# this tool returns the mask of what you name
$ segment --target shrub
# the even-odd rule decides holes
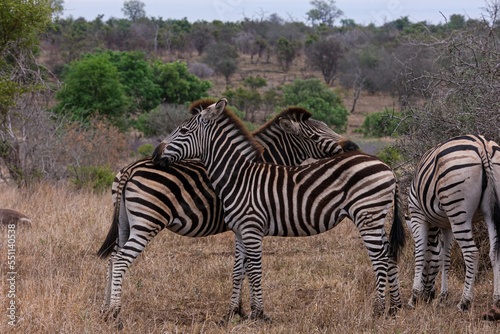
[[[138,152],[141,157],[145,157],[152,156],[152,155],[154,151],[154,146],[151,144],[144,144],[137,149]]]
[[[88,189],[100,193],[110,190],[116,173],[108,166],[86,166],[82,167],[74,166],[69,167],[70,177],[70,181],[79,189]]]
[[[307,109],[313,114],[313,118],[324,122],[328,125],[334,127],[335,131],[340,132],[345,132],[347,128],[347,116],[349,113],[347,109],[343,107],[341,96],[330,89],[318,79],[307,79],[309,80],[296,79],[293,84],[285,85],[283,89],[284,101],[284,105],[294,105],[303,107]]]
[[[394,109],[385,108],[384,112],[377,112],[367,115],[363,123],[360,128],[355,131],[363,133],[364,137],[376,137],[393,136],[397,136],[406,131],[410,125],[409,121],[404,123],[400,125],[400,120],[405,116],[405,112],[394,112]]]
[[[150,112],[141,114],[133,124],[134,128],[142,132],[145,136],[149,137],[168,134],[172,131],[183,121],[190,116],[185,105],[162,104]]]

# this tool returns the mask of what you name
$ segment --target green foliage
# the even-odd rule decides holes
[[[59,103],[54,109],[57,113],[68,113],[74,121],[85,122],[93,115],[97,113],[109,117],[115,125],[124,128],[124,116],[129,109],[131,104],[131,98],[126,96],[126,91],[120,80],[118,69],[112,64],[109,53],[85,56],[81,61],[72,62],[64,71],[63,76],[65,83],[65,87],[56,93],[56,98]]]
[[[377,153],[376,156],[382,160],[385,163],[389,165],[393,165],[395,163],[402,161],[401,155],[400,154],[397,148],[393,146],[388,146],[382,150]]]
[[[32,77],[31,69],[36,69],[32,53],[37,51],[40,35],[45,32],[51,23],[52,14],[54,10],[50,5],[50,2],[41,2],[37,0],[27,0],[23,1],[15,0],[1,0],[0,6],[0,57],[0,124],[4,123],[3,119],[7,116],[9,109],[15,105],[18,97],[29,91],[40,87],[33,84],[36,79]]]
[[[290,67],[291,62],[295,59],[298,49],[301,47],[301,43],[297,41],[290,41],[284,37],[280,37],[277,42],[277,58],[280,63],[283,70],[288,71]]]
[[[79,189],[88,189],[101,193],[109,190],[111,187],[116,173],[108,166],[95,166],[75,167],[75,166],[70,168],[70,181]]]
[[[227,90],[222,93],[228,100],[229,104],[233,105],[239,109],[244,111],[247,116],[250,116],[252,121],[255,121],[254,117],[254,113],[258,110],[262,100],[261,94],[256,90],[252,90],[246,89],[240,86],[234,90]]]
[[[141,157],[145,157],[152,156],[152,155],[154,151],[154,146],[151,144],[144,144],[137,149],[138,152]]]
[[[330,126],[333,126],[335,131],[340,132],[345,132],[347,128],[347,120],[348,110],[342,106],[342,101],[339,95],[322,83],[317,79],[307,79],[309,80],[296,79],[293,84],[285,85],[283,89],[284,101],[284,105],[292,105],[301,106],[307,109],[313,114],[313,118],[324,122]]]
[[[246,87],[247,87],[252,90],[255,90],[259,88],[266,87],[267,85],[267,80],[259,76],[253,77],[254,76],[249,76],[243,81],[243,85]]]
[[[145,60],[145,53],[137,51],[129,52],[113,52],[108,50],[104,53],[109,54],[111,62],[118,70],[120,81],[124,87],[126,95],[132,99],[130,108],[131,112],[139,111],[141,112],[150,110],[161,104],[161,97],[162,89],[160,85],[155,82],[151,68]]]
[[[161,95],[161,99],[166,103],[182,104],[187,102],[191,102],[208,96],[207,90],[212,87],[212,83],[208,81],[202,81],[195,76],[189,73],[186,63],[177,61],[172,63],[163,63],[160,61],[155,61],[152,65],[152,70],[154,81],[162,90]]]
[[[405,112],[394,112],[394,109],[385,108],[385,110],[381,112],[378,112],[367,115],[362,125],[358,130],[358,132],[362,132],[365,137],[373,137],[396,136],[406,131],[410,125],[409,120],[400,126],[400,119],[405,116]]]

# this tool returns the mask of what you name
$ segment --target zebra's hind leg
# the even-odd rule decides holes
[[[385,313],[385,292],[389,274],[392,278],[397,277],[397,266],[394,261],[390,264],[388,253],[388,243],[382,220],[382,227],[378,226],[381,224],[372,224],[369,229],[358,228],[369,254],[375,275],[376,283],[376,288],[374,304],[374,316],[380,316]],[[401,301],[399,293],[399,283],[396,279],[391,282],[391,302],[396,307],[401,304]],[[389,270],[391,267],[391,273]]]
[[[468,310],[473,298],[473,292],[475,277],[477,270],[479,256],[479,252],[474,242],[471,227],[471,220],[470,220],[461,224],[454,224],[452,221],[452,230],[457,242],[461,249],[465,261],[466,271],[463,294],[460,302],[457,307],[462,311],[466,311]]]
[[[108,274],[110,278],[108,282],[110,289],[109,296],[106,292],[105,301],[101,313],[104,319],[117,321],[118,328],[122,327],[120,319],[118,318],[121,308],[122,280],[126,272],[132,263],[143,250],[148,243],[158,232],[158,230],[152,230],[145,234],[142,227],[140,232],[136,229],[132,229],[130,237],[124,245],[115,252],[114,252],[110,258],[110,265],[108,268]]]
[[[411,228],[413,236],[415,243],[415,265],[414,278],[412,290],[412,294],[410,298],[408,303],[409,307],[414,308],[416,302],[422,298],[423,294],[423,276],[425,265],[425,257],[427,249],[428,244],[428,240],[429,228],[426,222],[420,219],[417,219],[416,216],[420,216],[418,213],[412,212],[411,224]]]
[[[424,302],[428,303],[435,299],[436,292],[435,287],[435,283],[436,277],[439,272],[441,264],[441,260],[440,255],[441,251],[440,242],[440,229],[437,227],[430,227],[428,234],[427,249],[425,253],[425,264],[423,270],[422,277],[423,291],[422,296]]]
[[[448,287],[448,277],[451,260],[451,249],[453,238],[453,233],[451,229],[442,229],[442,254],[440,259],[441,263],[442,273],[441,287],[440,296],[440,303],[444,303],[447,299],[449,294]]]

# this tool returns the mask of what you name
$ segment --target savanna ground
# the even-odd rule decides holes
[[[498,333],[500,325],[480,320],[481,313],[490,309],[493,286],[491,270],[478,278],[471,313],[460,313],[456,307],[461,295],[463,273],[452,269],[450,280],[450,298],[446,305],[418,305],[415,310],[403,309],[394,317],[372,317],[372,304],[375,281],[370,262],[358,232],[350,221],[346,220],[333,230],[318,236],[306,238],[266,238],[264,242],[263,271],[263,294],[266,311],[273,323],[241,322],[222,327],[217,324],[227,309],[230,296],[234,238],[231,232],[216,236],[198,239],[183,237],[164,231],[156,237],[132,266],[124,279],[122,319],[125,326],[121,333],[409,333]],[[106,333],[117,332],[113,324],[101,321],[99,312],[104,294],[107,261],[98,259],[95,254],[108,231],[112,209],[110,193],[99,195],[62,186],[42,185],[23,190],[0,184],[0,202],[2,207],[15,208],[33,218],[33,227],[16,229],[16,264],[15,297],[17,322],[15,326],[9,326],[6,309],[9,304],[7,274],[7,228],[0,229],[1,287],[0,302],[1,308],[0,333]],[[413,271],[413,248],[411,239],[400,262],[401,295],[406,303],[410,295]],[[244,303],[248,312],[248,288],[245,282]]]

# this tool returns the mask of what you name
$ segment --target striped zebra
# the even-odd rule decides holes
[[[500,178],[500,146],[480,135],[465,135],[453,138],[436,146],[425,153],[419,163],[412,181],[409,197],[409,208],[410,218],[408,222],[415,240],[415,272],[412,297],[409,302],[410,306],[420,298],[433,299],[435,293],[434,284],[437,273],[442,269],[441,297],[443,301],[448,296],[448,273],[450,265],[450,254],[453,238],[455,238],[462,251],[466,266],[466,273],[463,293],[457,308],[463,311],[468,309],[473,298],[474,279],[478,264],[478,250],[473,240],[472,224],[484,218],[488,227],[490,246],[490,257],[493,265],[494,277],[494,291],[493,298],[495,306],[500,306],[500,269],[498,259],[500,247],[498,240],[500,229],[500,208],[499,204]],[[442,245],[438,242],[441,234]]]
[[[120,299],[122,286],[122,279],[127,269],[154,236],[165,228],[180,235],[192,237],[201,237],[221,233],[229,230],[224,223],[222,203],[216,195],[209,180],[203,163],[195,160],[183,161],[167,166],[154,165],[149,157],[131,164],[118,173],[113,184],[113,202],[115,206],[111,228],[105,241],[98,252],[99,257],[106,258],[111,254],[108,267],[106,291],[102,309],[105,318],[118,316],[121,305]],[[359,149],[356,144],[337,134],[322,122],[310,119],[311,115],[307,110],[297,107],[291,107],[283,111],[254,133],[254,137],[265,149],[262,158],[266,161],[284,164],[297,165],[307,158],[321,158],[334,155],[340,152]],[[206,99],[193,103],[190,109],[194,115],[217,101]],[[244,315],[243,309],[239,309],[239,314]]]
[[[390,168],[375,157],[358,152],[348,152],[307,165],[290,167],[258,162],[261,152],[260,147],[232,114],[225,112],[226,99],[222,99],[199,114],[192,116],[171,133],[155,150],[153,157],[154,162],[174,163],[183,159],[201,158],[216,192],[223,202],[226,224],[235,234],[236,246],[233,273],[233,286],[229,311],[224,320],[228,322],[240,309],[242,282],[246,271],[250,284],[251,319],[269,319],[264,313],[261,287],[262,269],[262,240],[264,236],[309,236],[328,231],[334,227],[345,217],[351,218],[360,232],[372,263],[376,278],[376,297],[374,308],[376,315],[385,311],[385,292],[387,281],[390,288],[391,312],[401,306],[398,276],[397,255],[404,243],[404,231],[395,175]],[[394,201],[394,217],[389,244],[384,227],[385,218]]]

